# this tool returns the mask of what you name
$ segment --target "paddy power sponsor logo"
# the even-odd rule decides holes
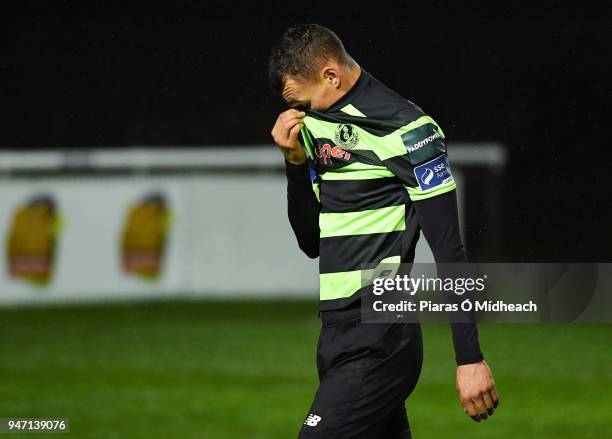
[[[55,256],[56,242],[60,226],[60,218],[57,212],[56,204],[53,198],[49,196],[37,196],[22,206],[17,208],[13,216],[12,223],[9,229],[7,251],[8,271],[10,276],[14,278],[20,278],[39,285],[47,285],[52,278]]]
[[[408,153],[410,162],[414,165],[418,165],[429,159],[440,155],[446,152],[446,145],[444,137],[438,126],[432,123],[427,123],[403,134],[401,137]]]
[[[163,258],[166,245],[166,239],[169,226],[169,213],[165,199],[161,194],[151,194],[135,204],[129,209],[125,225],[123,229],[121,249],[123,270],[127,273],[149,279],[154,279],[160,276],[162,269]]]

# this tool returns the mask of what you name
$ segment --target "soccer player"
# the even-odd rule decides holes
[[[415,323],[362,324],[360,302],[367,289],[361,286],[361,266],[389,262],[413,263],[416,242],[421,229],[438,263],[466,262],[466,254],[460,237],[454,180],[447,159],[444,133],[437,123],[418,106],[389,89],[358,65],[348,54],[339,38],[330,30],[320,25],[308,24],[288,29],[270,55],[269,70],[271,85],[291,108],[279,115],[271,133],[284,156],[288,183],[288,216],[300,248],[311,258],[319,257],[320,277],[320,313],[322,324],[317,350],[317,366],[320,383],[309,413],[300,430],[299,438],[332,438],[403,439],[411,437],[404,401],[414,389],[420,374],[423,356],[420,325]],[[487,419],[498,405],[498,398],[493,379],[479,346],[477,328],[474,323],[451,323],[457,366],[456,385],[464,411],[476,421]]]

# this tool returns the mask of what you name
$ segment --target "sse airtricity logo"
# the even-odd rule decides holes
[[[444,154],[436,158],[420,165],[414,168],[414,173],[419,186],[422,191],[430,190],[440,185],[448,183],[453,181],[453,178],[446,154]]]
[[[424,173],[421,177],[420,179],[423,184],[428,185],[429,185],[434,176],[434,175],[433,171],[429,168],[426,168],[425,172]]]
[[[320,421],[321,421],[321,417],[317,415],[311,414],[309,414],[304,423],[304,425],[313,426],[317,426]]]

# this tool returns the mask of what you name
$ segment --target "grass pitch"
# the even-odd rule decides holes
[[[220,439],[239,438],[294,438],[306,415],[317,385],[315,351],[319,327],[315,301],[201,301],[188,302],[10,309],[0,310],[0,417],[69,417],[72,438],[191,438]],[[414,438],[612,438],[612,325],[480,325],[481,343],[498,385],[501,402],[497,413],[487,421],[476,424],[462,412],[454,387],[454,365],[450,332],[448,325],[424,325],[425,361],[422,377],[407,405]],[[38,438],[59,436],[39,433]],[[6,439],[22,435],[5,434]]]

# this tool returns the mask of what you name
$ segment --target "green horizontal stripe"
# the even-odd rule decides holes
[[[425,115],[399,128],[393,132],[381,137],[371,133],[354,124],[353,128],[358,135],[359,141],[354,149],[372,151],[382,161],[398,156],[407,155],[406,147],[401,137],[403,134],[429,123],[435,125],[443,138],[445,137],[442,130],[432,117]],[[307,115],[304,119],[305,125],[311,130],[316,138],[323,138],[334,139],[338,124],[313,118]]]
[[[383,166],[376,166],[360,163],[353,163],[344,167],[328,171],[320,175],[322,180],[361,180],[383,178],[394,177],[393,173]]]
[[[357,108],[350,104],[349,104],[344,107],[340,109],[340,111],[353,116],[366,118],[366,116],[360,111]]]
[[[319,217],[320,233],[321,238],[337,236],[358,235],[378,233],[384,233],[403,230],[405,229],[405,205],[400,205],[387,207],[376,209],[356,212],[334,213],[321,213]]]
[[[456,184],[454,180],[431,189],[427,191],[421,191],[420,187],[414,188],[406,187],[410,198],[412,201],[416,201],[433,197],[456,189]]]
[[[320,203],[320,187],[319,183],[317,183],[313,182],[312,184],[313,192],[314,192],[317,199]]]
[[[331,300],[345,298],[352,295],[364,286],[372,283],[379,268],[374,269],[358,270],[344,272],[330,273],[324,273],[320,275],[320,300]],[[401,259],[400,256],[392,256],[382,260],[379,264],[399,264]]]
[[[335,139],[335,132],[337,128],[338,124],[330,122],[317,119],[308,115],[303,118],[304,124],[313,134],[315,138],[320,138]],[[314,149],[314,141],[312,145]]]
[[[312,160],[314,158],[313,143],[309,133],[305,126],[304,125],[301,129],[301,131],[302,137],[305,144],[304,146],[308,157]]]
[[[381,161],[383,161],[398,156],[407,154],[407,150],[401,137],[403,134],[429,123],[436,125],[442,137],[444,137],[442,130],[430,116],[422,116],[417,119],[389,134],[381,138],[376,142],[373,143],[373,149]]]
[[[361,288],[361,270],[333,273],[326,273],[320,274],[320,300],[330,300],[348,297]]]

